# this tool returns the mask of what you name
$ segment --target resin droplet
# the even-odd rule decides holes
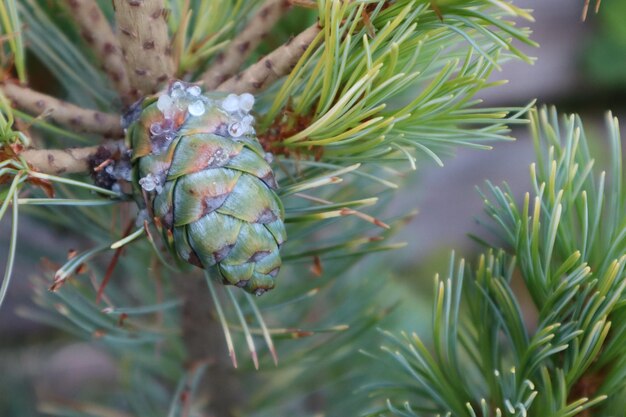
[[[119,163],[115,165],[114,175],[117,179],[121,179],[126,181],[130,181],[132,178],[132,169],[130,163],[126,161],[120,161]]]
[[[230,112],[234,112],[238,110],[239,108],[239,99],[237,95],[233,94],[229,94],[223,101],[222,103],[222,107],[225,111]]]
[[[172,85],[171,92],[171,97],[174,99],[181,98],[186,94],[185,87],[182,82],[178,81]]]
[[[244,133],[254,133],[254,129],[252,126],[255,121],[253,116],[247,115],[241,120],[241,125]]]
[[[237,122],[233,123],[228,126],[228,131],[231,136],[235,137],[239,137],[248,129],[244,129],[244,127],[241,123]]]
[[[158,135],[162,133],[163,131],[162,127],[160,123],[155,122],[150,125],[150,133],[153,135]]]
[[[194,116],[200,116],[204,114],[206,110],[205,107],[204,102],[203,104],[202,100],[197,100],[188,106],[188,110],[191,115]]]
[[[249,93],[245,93],[239,96],[239,108],[246,113],[252,110],[255,100],[254,96]]]
[[[188,94],[195,97],[200,96],[201,92],[201,88],[198,86],[194,86],[196,85],[189,87],[186,90],[187,94]]]
[[[159,179],[152,174],[150,172],[148,175],[144,177],[139,180],[139,183],[141,186],[145,191],[149,192],[157,190],[158,193],[158,188],[161,188]]]
[[[164,115],[168,116],[171,112],[173,109],[173,102],[172,98],[168,95],[162,94],[164,95],[159,96],[158,100],[157,101],[157,107]]]
[[[209,162],[211,166],[221,166],[226,162],[229,160],[229,155],[222,149],[217,149],[212,156]]]

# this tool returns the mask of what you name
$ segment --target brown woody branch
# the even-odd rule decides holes
[[[290,3],[288,0],[266,0],[261,6],[258,11],[251,19],[244,30],[230,42],[224,52],[219,54],[215,61],[201,77],[207,90],[213,90],[230,77],[238,70],[250,54],[267,35],[268,31],[272,28],[284,13],[289,9]]]
[[[127,104],[135,99],[132,95],[130,83],[122,55],[121,48],[113,31],[106,18],[95,0],[64,0],[65,3],[75,21],[79,27],[82,35],[85,40],[92,48],[100,62],[106,74],[110,78],[123,101]]]
[[[53,175],[64,174],[71,174],[85,172],[89,172],[89,161],[97,152],[103,148],[113,153],[119,149],[123,149],[124,141],[110,141],[98,146],[90,146],[82,148],[54,149],[27,149],[19,154],[31,167],[37,171]]]
[[[163,0],[114,0],[115,15],[118,27],[118,35],[131,86],[142,95],[146,95],[156,92],[161,84],[170,79],[174,72],[174,66],[166,19],[166,9]]]
[[[83,108],[57,99],[17,84],[7,82],[0,84],[0,90],[13,102],[14,106],[36,116],[42,115],[46,118],[57,124],[65,126],[77,132],[94,133],[103,135],[107,137],[118,138],[124,136],[119,115],[104,113],[99,111]]]
[[[245,92],[252,93],[260,92],[268,87],[279,78],[290,73],[290,72],[308,48],[315,40],[321,30],[320,26],[315,24],[304,31],[294,38],[264,57],[260,60],[241,73],[229,79],[218,86],[216,90],[240,94]]]
[[[85,147],[81,148],[55,149],[29,149],[22,151],[19,155],[36,171],[48,174],[57,175],[65,173],[85,173],[89,171],[89,162],[99,151],[101,152],[103,148],[113,153],[118,150],[124,149],[124,145],[123,141],[110,141],[98,146]]]

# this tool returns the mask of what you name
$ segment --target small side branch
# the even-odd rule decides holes
[[[266,0],[261,6],[256,14],[252,17],[247,26],[239,35],[232,40],[223,53],[218,55],[215,62],[210,67],[201,77],[204,82],[204,87],[208,90],[213,90],[223,82],[233,75],[241,66],[250,54],[267,35],[269,31],[289,8],[290,4],[289,0]]]
[[[18,154],[35,170],[47,174],[56,175],[74,173],[87,173],[89,170],[89,160],[93,158],[96,154],[104,148],[112,153],[123,148],[123,141],[111,141],[99,146],[95,146],[79,148],[59,149],[28,149]]]
[[[260,92],[273,84],[276,80],[290,72],[304,53],[317,37],[321,30],[320,26],[315,24],[304,31],[251,66],[243,72],[229,79],[217,87],[218,91],[230,92],[240,94],[245,92],[252,93]]]
[[[118,35],[131,85],[135,89],[142,95],[146,95],[156,92],[161,84],[170,79],[174,71],[174,67],[166,19],[167,14],[163,0],[114,0],[115,15],[118,27]]]
[[[119,115],[105,113],[77,106],[13,83],[0,84],[0,90],[13,102],[14,106],[36,116],[42,115],[53,122],[67,127],[77,132],[94,133],[117,139],[124,136]]]
[[[123,101],[128,104],[133,100],[131,87],[122,55],[121,48],[113,31],[106,18],[95,0],[64,0],[67,7],[75,21],[80,28],[81,34],[88,44],[90,44],[99,60],[106,74],[110,78]]]

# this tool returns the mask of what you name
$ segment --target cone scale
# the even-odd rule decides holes
[[[172,253],[185,261],[202,268],[214,270],[224,284],[236,285],[251,293],[259,295],[274,287],[274,280],[281,266],[280,247],[286,238],[283,206],[275,192],[277,185],[265,152],[257,140],[253,126],[254,119],[250,114],[255,99],[249,94],[238,95],[214,92],[202,94],[200,87],[176,81],[167,90],[143,100],[132,112],[127,132],[127,140],[132,156],[134,194],[139,205],[163,232],[164,240]]]

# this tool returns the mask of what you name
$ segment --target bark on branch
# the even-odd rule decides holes
[[[65,126],[77,132],[95,133],[114,138],[124,137],[124,133],[121,124],[121,119],[119,115],[106,113],[77,106],[13,83],[2,83],[0,89],[7,98],[11,100],[15,107],[35,116],[43,115],[54,123]]]
[[[320,26],[315,24],[304,31],[294,38],[264,57],[260,60],[241,73],[229,79],[218,86],[216,90],[240,94],[245,92],[252,93],[260,92],[268,87],[279,78],[290,73],[290,72],[308,48],[316,39],[321,30]]]
[[[115,35],[105,16],[102,12],[96,0],[64,0],[65,3],[73,18],[79,27],[82,35],[85,40],[92,48],[109,79],[111,80],[124,103],[128,104],[135,99],[132,95],[130,83],[122,55],[121,48]]]
[[[261,6],[258,11],[250,20],[242,32],[230,42],[224,52],[218,55],[215,61],[201,77],[207,90],[213,90],[223,82],[233,75],[241,66],[250,54],[267,35],[269,31],[289,8],[290,4],[289,0],[266,0]]]
[[[93,158],[103,148],[113,153],[118,150],[124,149],[124,145],[123,141],[110,141],[98,146],[62,149],[27,149],[19,154],[32,168],[39,172],[53,175],[57,175],[67,173],[87,173],[89,170],[89,160]]]
[[[135,89],[142,95],[146,95],[156,92],[161,84],[170,79],[174,71],[170,42],[166,20],[166,11],[163,0],[114,0],[115,15],[118,27],[118,35],[131,85]]]

